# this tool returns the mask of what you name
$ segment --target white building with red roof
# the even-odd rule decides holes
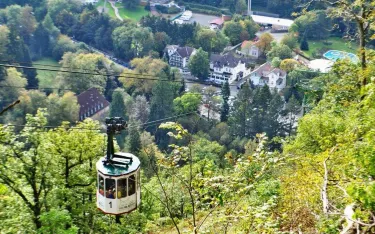
[[[267,62],[257,68],[250,74],[250,78],[252,82],[255,86],[263,86],[267,84],[271,90],[276,89],[279,91],[285,88],[286,86],[286,78],[287,74],[285,71],[278,68],[272,67],[271,62]]]

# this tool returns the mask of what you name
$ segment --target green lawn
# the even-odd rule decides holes
[[[133,10],[125,9],[122,5],[121,3],[116,3],[116,7],[119,9],[119,13],[122,18],[125,19],[130,19],[135,21],[139,21],[143,16],[145,16],[149,14],[149,12],[145,10],[143,6],[139,6],[135,9]]]
[[[338,50],[352,53],[356,54],[357,52],[358,45],[354,43],[352,43],[341,38],[335,37],[331,37],[326,40],[330,43],[325,45],[325,41],[320,41],[310,40],[308,41],[309,47],[309,51],[303,51],[304,53],[305,54],[311,58],[314,51],[315,51],[316,55],[318,53],[320,54],[325,52],[329,50]]]
[[[56,78],[57,72],[37,70],[37,77],[39,81],[39,87],[41,88],[46,87],[50,87],[54,88],[57,87],[58,83],[57,85]],[[33,62],[33,66],[40,68],[45,68],[58,69],[58,68],[46,66],[42,66],[44,65],[59,66],[59,63],[53,59],[51,58],[42,58],[38,60]]]
[[[104,4],[106,8],[110,17],[115,18],[116,18],[116,16],[114,10],[111,6],[111,4],[107,1],[106,5],[105,3],[105,0],[99,0],[99,2],[95,5],[97,9],[99,7],[104,7]]]

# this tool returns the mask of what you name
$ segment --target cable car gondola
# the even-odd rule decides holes
[[[123,118],[116,117],[114,118],[106,118],[107,132],[108,137],[107,142],[107,154],[96,163],[97,175],[97,208],[106,214],[120,215],[121,214],[129,213],[137,209],[141,202],[140,175],[140,161],[134,154],[120,152],[114,153],[113,136],[119,133],[126,128],[126,123]]]

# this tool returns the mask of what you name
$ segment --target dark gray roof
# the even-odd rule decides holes
[[[234,57],[232,54],[227,54],[223,55],[217,54],[211,54],[210,59],[210,63],[213,63],[214,67],[221,67],[225,66],[233,68],[236,67],[241,61],[241,63],[245,63],[242,59]]]
[[[94,114],[105,108],[111,104],[106,100],[104,96],[100,94],[98,90],[95,88],[91,88],[87,90],[78,95],[77,98],[78,103],[80,106],[80,116],[91,111],[93,108],[95,113],[92,114]],[[103,108],[102,106],[103,103]]]
[[[177,48],[177,53],[183,58],[191,56],[191,55],[195,49],[191,47],[185,46],[186,47],[181,47]]]

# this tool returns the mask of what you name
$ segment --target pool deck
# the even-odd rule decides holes
[[[357,56],[355,54],[346,52],[345,51],[333,50],[329,50],[323,54],[323,58],[324,57],[330,60],[335,61],[339,59],[343,59],[348,58],[353,62],[358,62],[359,60]]]

